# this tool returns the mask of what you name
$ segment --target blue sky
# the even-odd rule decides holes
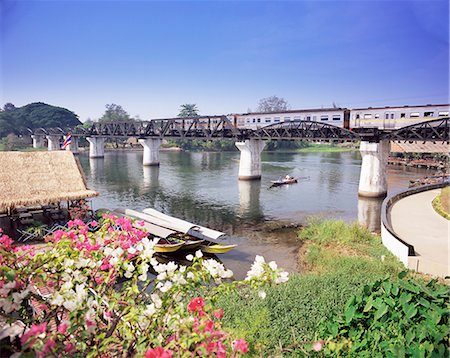
[[[101,117],[107,103],[121,104],[132,116],[139,115],[141,119],[175,117],[182,103],[196,103],[202,114],[224,114],[255,109],[259,99],[272,95],[284,97],[293,108],[329,106],[334,102],[342,106],[354,107],[404,104],[449,103],[449,1],[145,1],[46,1],[0,0],[1,64],[0,106],[9,101],[18,106],[39,101],[68,108],[78,114],[82,120]]]

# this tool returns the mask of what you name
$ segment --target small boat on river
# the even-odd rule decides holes
[[[209,241],[205,240],[200,246],[200,250],[205,253],[214,254],[218,254],[225,253],[233,249],[238,245],[234,244],[229,244],[227,245],[219,244]]]
[[[286,177],[275,181],[271,181],[272,184],[271,187],[275,187],[283,185],[294,184],[292,183],[297,183],[298,181],[296,178],[292,177],[291,177],[287,175]]]

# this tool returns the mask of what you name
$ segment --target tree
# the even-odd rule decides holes
[[[269,97],[261,99],[258,104],[257,111],[260,112],[280,112],[284,111],[289,110],[290,107],[287,101],[283,98],[278,97],[274,95]]]
[[[106,110],[102,117],[99,120],[99,122],[123,121],[128,121],[132,120],[129,115],[122,107],[122,106],[112,103],[113,104],[108,104],[105,106]]]
[[[4,111],[11,111],[16,109],[15,105],[11,103],[6,103],[3,108]]]
[[[195,104],[184,104],[180,106],[180,111],[178,115],[178,117],[182,117],[184,118],[191,117],[195,117],[199,115],[199,111]]]

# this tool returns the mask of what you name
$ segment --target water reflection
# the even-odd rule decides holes
[[[159,170],[160,172],[159,166],[143,166],[143,183],[145,188],[158,187],[159,185]]]
[[[102,158],[89,158],[90,175],[94,180],[99,181],[104,177],[104,159]]]
[[[263,218],[264,214],[262,209],[260,203],[261,181],[248,181],[238,180],[239,200],[239,212],[241,217],[248,219],[258,219]]]
[[[358,197],[358,222],[362,225],[366,227],[371,232],[375,232],[379,233],[381,229],[381,208],[384,198],[368,198]]]

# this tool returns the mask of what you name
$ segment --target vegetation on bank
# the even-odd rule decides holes
[[[225,312],[224,327],[250,342],[251,352],[256,355],[304,356],[318,350],[324,356],[347,354],[354,356],[388,356],[392,347],[409,342],[414,336],[429,352],[430,344],[440,351],[448,336],[443,333],[443,326],[448,323],[448,318],[442,313],[448,309],[442,297],[447,295],[445,286],[434,283],[428,285],[411,278],[397,277],[403,266],[382,246],[381,239],[356,224],[349,225],[339,221],[314,221],[298,233],[302,244],[300,263],[304,271],[300,274],[293,274],[285,285],[266,289],[258,298],[244,291],[223,296],[219,301]],[[416,312],[406,303],[416,307],[421,294],[437,312],[433,319],[418,308]],[[401,306],[404,300],[408,314],[384,312]],[[390,343],[375,349],[372,342],[379,342],[381,337]],[[387,287],[399,287],[383,296],[379,293]],[[415,297],[403,296],[404,291],[410,289],[416,292]],[[421,329],[425,323],[431,333],[423,336]],[[428,304],[422,300],[423,308]]]
[[[448,220],[450,220],[450,187],[446,187],[442,189],[440,194],[432,201],[432,205],[434,209],[437,213],[443,217]]]
[[[322,144],[310,143],[309,145],[303,148],[300,148],[296,150],[299,152],[345,152],[359,150],[354,145],[350,146],[346,145]]]
[[[68,127],[74,127],[81,124],[76,114],[67,109],[46,104],[41,102],[28,104],[22,107],[15,107],[12,103],[7,103],[0,112],[0,138],[12,133],[19,134],[21,130],[28,128],[32,129],[41,128],[46,128],[59,127],[63,128]]]

